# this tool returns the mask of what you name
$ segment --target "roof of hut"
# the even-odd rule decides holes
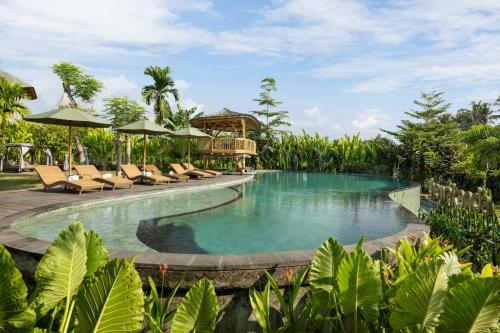
[[[245,119],[245,127],[246,131],[256,131],[260,129],[260,122],[252,115],[233,111],[226,108],[223,109],[214,113],[191,119],[190,124],[194,127],[201,128],[205,128],[209,130],[227,131],[228,132],[241,131],[242,127],[242,119]]]
[[[23,87],[29,98],[33,100],[38,98],[37,97],[36,92],[34,87],[27,83],[23,81],[0,69],[0,77],[4,77],[6,79],[10,81],[18,84],[22,87]]]

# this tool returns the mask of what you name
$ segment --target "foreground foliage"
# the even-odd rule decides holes
[[[470,264],[458,262],[463,253],[453,251],[451,246],[441,246],[439,238],[433,239],[426,235],[425,240],[412,243],[402,239],[395,249],[390,250],[397,264],[391,264],[386,254],[381,260],[374,260],[361,248],[362,240],[352,253],[345,252],[339,242],[331,237],[317,251],[310,268],[310,289],[300,301],[296,301],[296,291],[304,279],[305,271],[299,273],[294,285],[282,294],[276,286],[276,281],[268,274],[268,281],[261,294],[254,289],[250,289],[250,299],[259,324],[265,332],[422,332],[426,331],[449,332],[490,332],[498,329],[500,302],[500,278],[493,275],[492,265],[486,265],[481,275],[473,273]],[[280,302],[281,324],[272,323],[269,315],[271,307],[269,299],[271,288]]]
[[[163,322],[155,320],[159,311],[166,323],[173,319],[172,332],[189,332],[193,329],[198,332],[213,331],[217,310],[217,300],[211,282],[205,279],[198,282],[187,294],[175,315],[167,310],[179,286],[174,289],[165,303],[158,299],[155,289],[146,299],[142,289],[142,282],[133,264],[133,260],[117,259],[109,259],[107,250],[99,236],[94,231],[84,231],[81,223],[74,223],[63,230],[50,246],[40,261],[35,273],[36,289],[27,299],[27,289],[21,275],[9,253],[0,244],[0,332],[141,332],[147,309],[149,318],[148,331],[161,332]]]
[[[249,289],[249,299],[258,323],[264,332],[384,332],[488,332],[497,330],[500,311],[500,280],[491,264],[486,265],[479,274],[473,272],[471,264],[462,261],[467,250],[455,251],[452,246],[443,244],[441,239],[425,235],[425,239],[401,240],[394,249],[383,251],[380,260],[373,260],[362,248],[363,238],[353,252],[347,252],[335,238],[329,238],[317,251],[309,267],[295,274],[290,269],[287,273],[288,283],[283,290],[267,271],[267,282],[261,291],[254,288]],[[108,252],[99,236],[92,231],[84,231],[81,223],[74,223],[63,230],[46,251],[35,272],[36,290],[29,296],[21,275],[9,253],[0,244],[0,332],[148,332],[159,333],[168,330],[173,333],[214,332],[219,311],[217,297],[212,283],[206,278],[199,279],[180,301],[177,309],[173,309],[172,302],[183,280],[179,281],[165,298],[163,298],[163,279],[169,267],[165,264],[161,264],[162,282],[160,295],[153,280],[149,278],[151,292],[145,297],[140,278],[131,260],[109,259]],[[272,293],[278,302],[279,321],[274,320],[271,298]],[[309,273],[310,288],[302,288]]]

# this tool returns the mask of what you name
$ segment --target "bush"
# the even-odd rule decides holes
[[[499,253],[498,244],[499,240],[499,232],[498,219],[495,214],[486,215],[480,212],[455,206],[444,201],[435,205],[429,213],[421,213],[421,217],[422,221],[429,225],[432,236],[441,236],[450,242],[457,248],[470,248],[466,255],[466,259],[472,262],[476,268],[481,267],[490,262],[496,265],[496,261]]]
[[[294,280],[294,271],[289,270],[287,274],[289,286],[282,292],[271,275],[266,273],[268,281],[261,293],[252,287],[249,291],[249,298],[258,323],[265,332],[415,332],[425,331],[448,332],[487,332],[499,329],[500,281],[491,264],[486,265],[479,274],[472,273],[471,264],[460,262],[465,251],[457,251],[440,240],[426,235],[423,240],[400,240],[395,248],[382,252],[382,260],[373,260],[362,248],[362,239],[353,252],[347,253],[336,239],[330,237],[317,251],[309,268],[300,272]],[[170,326],[170,332],[213,332],[218,312],[217,298],[212,284],[206,277],[200,280],[184,295],[176,311],[169,308],[182,280],[173,288],[166,299],[162,299],[163,285],[159,296],[151,279],[151,293],[145,297],[139,276],[133,265],[134,260],[109,259],[107,250],[99,236],[92,231],[84,231],[81,223],[74,223],[63,230],[47,250],[35,272],[36,289],[28,299],[26,286],[8,251],[0,246],[0,332],[162,332]],[[269,299],[272,291],[279,302],[280,324],[271,323]],[[299,290],[306,280],[308,272],[310,285],[303,297],[299,299]],[[160,273],[167,274],[167,264],[161,264]]]

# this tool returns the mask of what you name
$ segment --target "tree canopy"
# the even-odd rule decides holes
[[[274,108],[283,103],[271,97],[271,92],[277,91],[277,84],[275,79],[271,77],[266,77],[261,82],[261,88],[262,90],[258,98],[254,99],[263,108],[262,110],[252,111],[252,113],[265,118],[265,122],[262,127],[262,132],[266,134],[269,137],[273,135],[278,127],[283,126],[290,126],[291,124],[287,121],[288,117],[288,111],[280,110],[282,111],[275,111],[270,108]]]
[[[52,66],[52,70],[62,81],[64,91],[70,98],[72,106],[76,107],[77,105],[75,98],[80,98],[82,102],[88,103],[92,102],[97,93],[98,93],[104,88],[103,84],[92,76],[91,74],[85,73],[81,67],[67,61],[62,61]]]
[[[419,175],[420,180],[431,177],[435,174],[445,176],[451,173],[450,166],[455,157],[455,153],[457,126],[448,112],[450,104],[445,102],[442,96],[442,92],[421,93],[421,100],[415,100],[414,104],[420,108],[418,109],[405,112],[411,119],[401,121],[397,131],[382,130],[391,135],[401,143],[405,148],[403,152],[403,160],[404,164],[411,174]]]
[[[499,109],[494,110],[494,107],[498,105],[500,108],[500,95],[495,103],[487,103],[480,101],[472,101],[470,109],[462,109],[458,110],[455,119],[460,125],[461,130],[466,130],[470,129],[473,125],[485,125],[493,123],[498,119],[500,119]]]
[[[153,84],[147,85],[142,88],[142,95],[147,105],[153,105],[153,111],[155,114],[155,122],[160,125],[166,125],[171,123],[173,115],[171,107],[168,101],[168,97],[171,95],[177,103],[179,100],[179,96],[178,91],[175,87],[175,83],[170,75],[172,71],[170,67],[149,66],[145,69],[144,74],[151,77],[154,81]]]
[[[19,84],[11,82],[4,78],[0,76],[0,126],[3,126],[8,120],[10,118],[16,115],[21,115],[21,116],[29,114],[29,108],[22,103],[21,99],[28,97],[25,91]]]
[[[146,109],[135,100],[125,96],[123,97],[113,97],[104,99],[104,113],[105,117],[111,121],[113,128],[120,127],[139,120],[144,117],[146,113]]]

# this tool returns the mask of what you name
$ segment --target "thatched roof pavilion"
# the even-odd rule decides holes
[[[25,91],[29,98],[33,100],[38,98],[37,97],[36,92],[34,87],[27,83],[23,81],[0,69],[0,77],[3,77],[9,81],[16,83],[23,87]]]
[[[217,112],[200,117],[194,118],[190,120],[191,126],[200,128],[208,134],[213,135],[213,137],[198,140],[198,150],[204,157],[206,166],[209,158],[225,157],[234,158],[241,161],[238,165],[238,169],[245,171],[245,158],[256,155],[256,142],[246,138],[246,131],[256,131],[260,130],[260,123],[253,115],[232,111],[224,107],[222,110]],[[236,133],[241,137],[216,137],[222,132],[231,132]],[[217,135],[212,134],[214,131],[218,131]]]

